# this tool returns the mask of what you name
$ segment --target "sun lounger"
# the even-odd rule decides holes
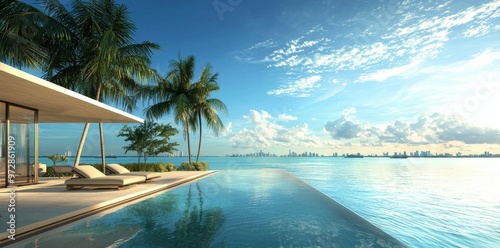
[[[146,180],[150,180],[152,179],[161,177],[161,173],[155,172],[132,172],[130,171],[126,168],[118,164],[107,164],[106,166],[106,170],[110,173],[115,175],[119,175],[128,176],[128,175],[133,176],[142,176],[146,178]]]
[[[78,189],[84,187],[97,187],[101,188],[106,187],[116,187],[118,188],[133,184],[145,182],[145,176],[107,176],[92,166],[88,165],[81,165],[73,167],[73,172],[77,178],[74,177],[66,180],[65,183],[68,190],[74,189]]]

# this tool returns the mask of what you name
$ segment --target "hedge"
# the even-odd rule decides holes
[[[187,162],[183,162],[179,167],[178,169],[180,170],[187,171],[207,171],[209,168],[209,166],[207,162],[190,162],[192,163]]]

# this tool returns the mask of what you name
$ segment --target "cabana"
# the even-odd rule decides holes
[[[38,183],[38,123],[143,123],[142,119],[115,108],[92,99],[32,75],[2,63],[0,63],[0,187],[7,187],[11,185]]]

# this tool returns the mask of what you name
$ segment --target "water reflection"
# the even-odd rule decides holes
[[[218,207],[212,208],[205,207],[203,198],[202,189],[199,184],[195,182],[195,188],[192,183],[188,187],[178,188],[177,193],[170,192],[161,194],[143,201],[133,204],[104,216],[98,216],[90,218],[85,221],[63,230],[53,230],[27,243],[22,247],[70,247],[74,248],[81,247],[213,247],[226,247],[222,239],[216,240],[220,229],[225,219],[222,208]]]
[[[404,247],[401,243],[349,210],[287,172],[280,170],[250,170],[237,173],[221,172],[211,178],[216,181],[202,181],[183,186],[134,204],[101,217],[96,217],[73,227],[66,231],[53,232],[40,239],[39,247],[217,247],[388,247]],[[213,184],[230,175],[231,185],[221,184],[220,195],[207,194]]]
[[[192,195],[191,184],[189,187],[188,197],[186,201],[186,208],[183,215],[183,218],[175,223],[175,230],[173,233],[173,238],[172,243],[174,247],[225,247],[223,240],[212,244],[216,236],[224,221],[224,215],[221,207],[204,210],[203,205],[203,198],[201,188],[197,181],[196,186],[198,194],[198,206],[192,202]]]
[[[185,205],[178,208],[178,202],[172,198],[170,194],[165,194],[157,197],[163,199],[158,202],[145,201],[141,204],[134,205],[129,208],[126,215],[134,216],[143,222],[140,224],[143,228],[137,236],[125,243],[119,247],[137,247],[146,245],[149,247],[224,247],[224,241],[214,242],[220,228],[223,224],[224,220],[224,215],[221,207],[206,209],[204,207],[202,189],[197,181],[196,186],[196,191],[193,195],[193,184],[189,184]],[[181,213],[180,218],[178,213]]]

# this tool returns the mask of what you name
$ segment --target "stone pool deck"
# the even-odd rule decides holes
[[[75,220],[124,203],[195,180],[202,178],[216,172],[217,171],[176,171],[170,172],[162,173],[162,177],[146,183],[132,185],[122,189],[98,189],[86,188],[68,191],[65,187],[64,182],[67,178],[44,180],[40,180],[39,184],[14,188],[0,188],[0,224],[2,233],[0,233],[0,246],[11,242],[8,236],[12,234],[8,230],[11,222],[15,221],[15,236],[16,240],[40,231],[43,231],[55,226],[70,222]],[[15,214],[15,219],[11,219],[11,214]],[[11,197],[15,197],[15,201],[12,201]],[[15,193],[10,192],[15,189]]]

